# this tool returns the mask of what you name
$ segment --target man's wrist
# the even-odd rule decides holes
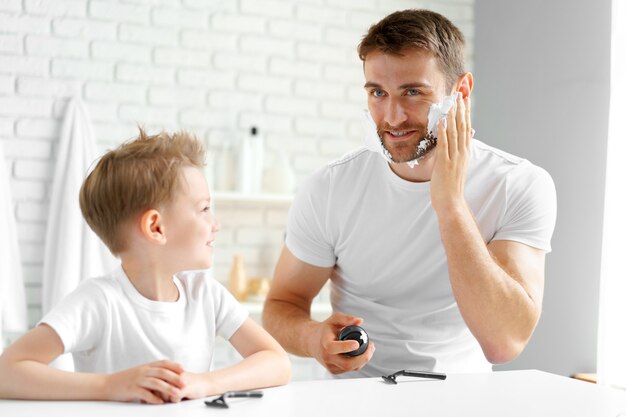
[[[303,350],[306,356],[312,358],[317,359],[319,353],[320,339],[320,326],[323,324],[317,321],[311,320],[303,324],[303,335],[306,336],[301,339],[305,341],[302,351]]]
[[[436,207],[433,207],[440,221],[440,222],[449,219],[457,219],[464,216],[470,214],[471,216],[471,211],[468,206],[464,199],[460,199],[441,204]]]

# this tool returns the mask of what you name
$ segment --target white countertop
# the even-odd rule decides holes
[[[0,401],[0,417],[29,416],[63,417],[82,416],[99,417],[130,416],[135,417],[186,416],[266,416],[270,417],[289,416],[307,417],[354,416],[364,417],[377,416],[421,416],[458,417],[462,416],[499,417],[618,417],[626,416],[626,392],[538,371],[508,371],[480,374],[452,374],[444,381],[400,377],[398,385],[385,384],[378,378],[297,382],[281,387],[265,389],[263,399],[228,399],[230,409],[217,409],[206,407],[203,400],[187,401],[177,404],[153,405],[98,402]]]

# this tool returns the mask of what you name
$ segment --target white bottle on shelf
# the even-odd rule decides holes
[[[282,150],[278,150],[273,153],[273,163],[264,171],[263,180],[263,189],[265,192],[277,194],[290,194],[294,191],[296,183],[295,175],[290,165],[286,155]]]
[[[264,164],[264,142],[262,136],[259,135],[258,128],[253,126],[250,130],[250,139],[253,157],[251,173],[252,177],[251,182],[251,193],[256,194],[260,194],[262,191],[263,174]]]
[[[238,176],[237,180],[239,192],[243,194],[250,194],[252,191],[252,175],[251,171],[252,169],[251,165],[253,160],[253,153],[252,144],[249,138],[247,136],[242,138],[239,148],[238,171]]]
[[[242,140],[239,158],[239,191],[244,194],[261,194],[264,162],[264,145],[262,137],[258,133],[258,127],[252,126],[248,135]]]
[[[222,146],[215,156],[213,164],[213,175],[212,182],[216,191],[233,191],[236,187],[236,180],[237,176],[236,173],[234,155],[231,148],[231,142],[227,140]]]

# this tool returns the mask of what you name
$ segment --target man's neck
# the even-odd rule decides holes
[[[434,164],[434,151],[430,151],[425,157],[421,159],[417,165],[411,167],[405,162],[398,163],[394,162],[389,163],[390,167],[395,174],[406,181],[415,182],[426,182],[430,181]]]

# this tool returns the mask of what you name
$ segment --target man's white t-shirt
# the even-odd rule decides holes
[[[334,267],[331,276],[331,303],[334,311],[363,317],[363,326],[377,347],[373,359],[359,372],[348,372],[338,377],[379,376],[405,369],[451,372],[474,372],[491,371],[491,366],[460,314],[449,280],[447,260],[441,239],[437,217],[431,205],[430,182],[415,183],[400,179],[378,154],[361,148],[330,164],[308,179],[299,191],[290,210],[286,238],[286,246],[300,260],[319,267]],[[473,140],[465,187],[465,198],[473,213],[484,241],[512,240],[549,252],[550,242],[556,219],[556,193],[552,179],[546,171],[527,161]]]
[[[162,302],[149,300],[141,295],[129,280],[121,267],[107,276],[87,279],[81,282],[78,287],[41,320],[55,330],[62,340],[65,353],[72,353],[76,372],[111,373],[163,359],[173,360],[181,364],[187,372],[208,372],[211,366],[216,334],[228,340],[248,317],[248,313],[221,284],[209,277],[206,271],[190,271],[176,274],[173,279],[179,291],[179,299],[175,302]]]

